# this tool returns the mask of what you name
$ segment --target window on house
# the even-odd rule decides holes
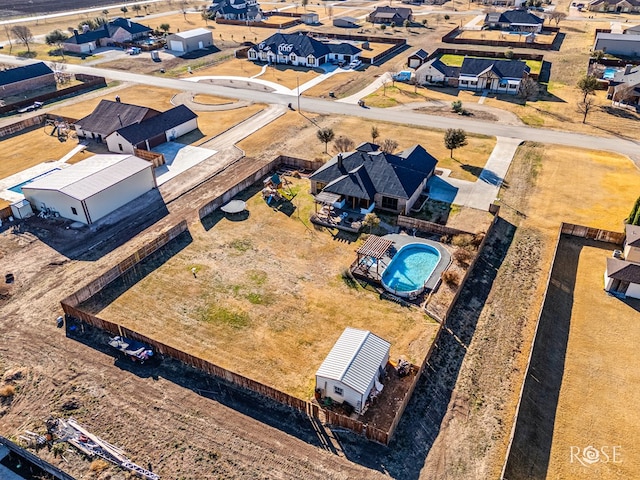
[[[470,81],[469,84],[473,86],[477,85],[477,81]]]
[[[396,198],[392,198],[383,196],[382,199],[382,205],[381,205],[383,209],[396,210],[397,210],[398,206],[398,199]]]
[[[516,89],[518,85],[514,84],[510,84],[509,87],[511,89]]]
[[[334,386],[334,393],[336,393],[338,395],[343,396],[343,388],[336,386]]]
[[[77,209],[75,207],[71,207],[72,214],[77,215]]]
[[[121,145],[119,142],[118,146],[120,151],[123,151],[122,143]]]

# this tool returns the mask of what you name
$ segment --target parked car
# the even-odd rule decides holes
[[[37,110],[41,108],[44,104],[43,102],[34,102],[33,104],[29,105],[18,110],[18,113],[24,113]]]
[[[141,53],[141,49],[138,47],[130,47],[127,51],[126,53],[130,55],[136,55]]]
[[[356,60],[352,60],[348,67],[348,68],[353,69],[355,69],[359,67],[362,63],[362,61],[358,59],[354,59]]]

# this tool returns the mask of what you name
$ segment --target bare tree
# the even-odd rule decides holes
[[[583,113],[583,119],[582,124],[586,123],[587,116],[590,111],[595,107],[595,98],[592,96],[586,96],[582,101],[578,103],[578,112]]]
[[[347,137],[340,136],[334,141],[333,148],[336,153],[352,151],[354,146],[354,141]]]
[[[189,5],[187,0],[183,0],[180,4],[180,10],[183,15],[183,16],[186,21],[186,14],[188,9],[188,5]]]
[[[12,40],[10,31],[8,25],[5,24],[4,26],[7,37],[10,47],[9,54],[11,54],[12,50]]]
[[[131,7],[134,12],[135,12],[136,16],[138,16],[141,14],[139,13],[142,9],[142,7],[140,5],[136,4]]]
[[[567,13],[560,11],[552,11],[554,12],[550,13],[548,17],[551,22],[552,19],[555,23],[556,27],[558,26],[561,21],[567,18]]]
[[[332,19],[334,14],[334,12],[333,5],[329,5],[327,9],[328,15],[329,18]]]
[[[380,149],[381,151],[385,153],[392,153],[396,150],[398,146],[398,142],[392,139],[385,139],[381,142]]]
[[[120,9],[124,15],[125,18],[127,18],[127,14],[129,10],[127,10],[129,9],[125,6],[121,7]]]
[[[54,77],[57,83],[62,85],[70,82],[72,78],[72,74],[66,73],[67,64],[60,62],[52,62],[49,66],[54,73]]]
[[[538,83],[533,79],[531,77],[527,77],[521,81],[520,85],[519,94],[524,101],[526,106],[526,102],[536,97],[540,91],[540,87]]]
[[[29,43],[33,41],[33,36],[30,29],[27,27],[22,25],[18,25],[11,28],[11,31],[16,38],[17,38],[17,42],[26,45],[28,52],[30,52],[30,48]]]

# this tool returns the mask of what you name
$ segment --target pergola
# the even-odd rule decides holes
[[[386,254],[389,249],[394,243],[391,241],[375,235],[370,235],[363,245],[359,247],[356,251],[357,256],[356,269],[363,267],[363,260],[367,258],[375,259],[376,271],[377,278],[380,278],[379,265],[380,267],[380,261]],[[367,265],[366,271],[368,274],[370,265]]]
[[[325,205],[331,205],[340,201],[341,195],[322,191],[314,196],[315,202],[315,211],[317,214],[317,207],[319,203]]]

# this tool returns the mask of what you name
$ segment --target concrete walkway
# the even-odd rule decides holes
[[[500,189],[516,151],[522,140],[514,138],[498,136],[496,145],[478,179],[474,182],[456,179],[449,177],[450,171],[445,171],[442,176],[434,176],[428,180],[429,198],[453,204],[487,211],[490,205],[498,196]]]
[[[390,72],[386,72],[380,76],[373,82],[363,89],[355,94],[348,97],[337,100],[340,103],[357,104],[359,100],[373,93],[383,86],[384,83],[392,80]]]
[[[482,15],[478,15],[466,24],[464,25],[463,30],[471,30],[478,31],[482,30],[482,27],[484,23],[484,20],[486,16],[485,14],[480,14]]]

